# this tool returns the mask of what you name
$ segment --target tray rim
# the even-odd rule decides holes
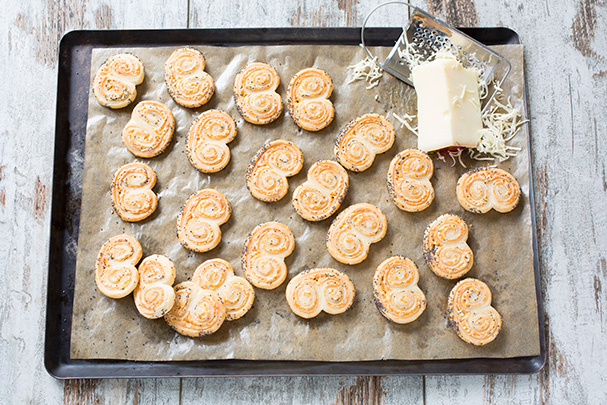
[[[74,242],[78,229],[67,235],[65,227],[72,218],[67,211],[66,184],[73,176],[67,161],[68,150],[84,148],[84,139],[78,139],[78,133],[72,130],[71,121],[79,118],[70,89],[74,77],[71,69],[74,58],[79,63],[86,62],[87,55],[78,54],[81,49],[87,51],[90,70],[90,51],[93,47],[156,46],[195,44],[234,46],[246,44],[275,45],[294,44],[333,44],[358,45],[360,37],[360,27],[337,27],[333,28],[264,28],[121,30],[77,30],[66,33],[62,38],[59,46],[56,118],[51,217],[45,334],[44,367],[50,375],[58,379],[87,378],[119,378],[231,376],[393,375],[505,374],[530,374],[540,371],[546,363],[546,351],[538,249],[533,175],[529,169],[529,195],[531,214],[535,281],[540,339],[540,355],[524,357],[423,360],[386,360],[347,362],[245,360],[228,359],[224,360],[142,362],[141,361],[93,359],[73,359],[69,358],[74,277],[66,267],[65,238]],[[462,31],[488,45],[520,44],[520,39],[516,31],[503,27],[461,28]],[[397,38],[403,28],[371,28],[366,29],[366,41],[371,45],[391,45],[385,36]],[[527,118],[527,87],[525,83],[523,106]],[[527,150],[530,167],[531,157],[530,133],[527,137]],[[156,36],[172,38],[162,42],[155,40]],[[79,79],[88,82],[88,70],[85,79]],[[79,214],[79,202],[76,208]]]

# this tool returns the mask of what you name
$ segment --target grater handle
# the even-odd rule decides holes
[[[373,56],[370,51],[367,47],[365,41],[364,33],[365,31],[366,25],[370,17],[380,8],[390,4],[399,4],[406,5],[410,9],[420,10],[418,8],[412,5],[407,2],[401,1],[391,1],[382,3],[373,8],[368,14],[363,23],[361,30],[361,45],[370,59],[377,65],[382,69],[385,70],[385,65],[377,60],[377,57]]]

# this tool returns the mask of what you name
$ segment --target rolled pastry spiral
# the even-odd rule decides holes
[[[383,153],[390,149],[394,143],[395,135],[395,131],[391,123],[384,116],[377,114],[366,114],[351,121],[341,130],[336,142],[334,151],[337,159],[346,169],[356,172],[360,172],[369,168],[374,161],[376,155]]]
[[[316,163],[309,169],[306,182],[297,187],[293,194],[292,203],[298,215],[309,221],[321,221],[333,215],[339,208],[348,191],[349,185],[349,177],[345,169],[338,162],[327,160],[323,160]]]
[[[425,229],[423,243],[424,257],[427,264],[432,271],[438,276],[447,279],[454,279],[459,278],[466,274],[471,268],[473,264],[473,253],[466,242],[468,237],[468,226],[463,219],[456,215],[450,214],[444,214],[434,221]]]
[[[226,320],[230,321],[238,319],[245,315],[253,305],[255,294],[254,290],[250,283],[244,278],[235,275],[232,266],[226,261],[222,259],[212,259],[204,262],[197,268],[192,278],[193,282],[199,285],[203,288],[215,291],[219,294],[226,306]]]
[[[148,217],[156,210],[158,202],[158,197],[152,190],[156,183],[156,174],[149,166],[143,163],[136,162],[121,167],[115,174],[111,186],[111,195],[113,208],[124,221],[131,222],[135,222],[140,221]]]
[[[130,121],[126,125],[122,132],[122,138],[123,142],[129,151],[135,155],[142,158],[151,158],[162,154],[170,144],[175,128],[175,120],[171,110],[163,104],[155,101],[147,101],[139,102],[133,110]]]
[[[418,212],[423,210],[430,206],[433,200],[435,195],[433,187],[430,182],[434,168],[431,158],[424,152],[417,149],[407,149],[395,156],[390,165],[387,178],[387,183],[388,193],[391,200],[399,209],[410,212]]]
[[[142,256],[142,249],[140,243],[132,236],[126,234],[122,234],[113,237],[104,243],[97,257],[95,268],[95,279],[98,289],[105,295],[111,298],[122,298],[133,292],[139,281],[139,274],[136,267]]]
[[[521,194],[520,186],[515,178],[509,173],[503,169],[486,167],[488,168],[478,168],[470,170],[463,174],[458,181],[456,187],[456,193],[458,200],[465,210],[475,213],[486,213],[492,208],[501,213],[511,212],[518,204]]]
[[[288,190],[288,183],[287,178],[296,174],[302,169],[304,160],[303,154],[299,148],[293,143],[283,140],[277,140],[268,143],[261,148],[253,158],[247,169],[246,178],[247,187],[253,196],[258,199],[265,202],[274,202],[278,201],[284,197]]]
[[[241,70],[236,76],[234,86],[234,98],[237,110],[245,120],[253,124],[261,125],[270,123],[276,120],[281,115],[283,108],[283,103],[281,97],[276,91],[280,83],[280,77],[273,67],[265,63],[256,62],[248,65]]]
[[[255,287],[266,289],[275,289],[283,283],[287,275],[287,267],[284,260],[287,257],[294,251],[295,241],[292,231],[285,225],[278,222],[268,222],[257,226],[248,236],[245,242],[242,259],[242,267],[246,277]]]
[[[324,70],[313,68],[307,68],[297,73],[291,80],[287,92],[287,104],[290,115],[296,124],[303,129],[309,131],[319,131],[329,125],[333,120],[335,113],[333,105],[329,98],[333,90],[333,84],[329,75]]]
[[[119,109],[125,107],[134,101],[137,94],[136,85],[141,84],[144,78],[145,73],[143,64],[137,57],[131,54],[125,53],[114,55],[104,62],[97,72],[93,81],[93,91],[96,98],[101,105],[112,109]]]
[[[360,203],[351,206],[340,213],[333,221],[327,233],[326,243],[328,250],[332,257],[344,264],[356,264],[360,263],[366,259],[371,244],[378,242],[385,236],[387,229],[387,220],[383,212],[373,205],[365,203]]]
[[[217,331],[221,326],[226,318],[226,306],[219,294],[215,291],[203,288],[198,284],[192,281],[186,281],[175,286],[175,302],[172,308],[164,317],[165,321],[177,332],[183,335],[191,337],[200,337],[209,335]]]
[[[381,314],[388,319],[396,323],[403,324],[409,323],[415,321],[424,311],[426,307],[426,299],[424,294],[417,285],[419,278],[419,272],[417,267],[413,261],[402,256],[394,256],[387,259],[379,265],[375,273],[373,281],[374,299],[376,305]]]
[[[186,47],[173,52],[165,64],[165,81],[169,93],[175,102],[184,107],[191,108],[197,108],[207,103],[214,93],[215,89],[214,81],[209,74],[204,71],[205,67],[205,59],[201,52],[193,48]]]
[[[354,285],[348,276],[334,269],[328,268],[318,268],[303,271],[290,280],[286,289],[286,296],[290,309],[298,316],[307,319],[315,317],[322,311],[332,315],[341,314],[347,310],[352,306],[355,295],[355,289]]]
[[[221,193],[213,189],[203,189],[189,197],[182,208],[177,219],[177,235],[180,242],[184,247],[192,251],[199,252],[206,252],[216,247],[221,240],[221,233],[220,226],[228,220],[231,215],[231,207],[226,197]]]
[[[186,154],[191,164],[197,169],[203,173],[212,173],[217,172],[226,167],[230,160],[230,150],[226,144],[231,142],[236,136],[237,132],[235,123],[231,116],[225,112],[218,110],[208,110],[200,115],[192,124],[186,138]]]
[[[467,278],[457,283],[450,292],[447,305],[449,323],[455,330],[458,336],[466,342],[478,346],[482,346],[491,342],[495,339],[501,330],[502,322],[502,316],[491,306],[492,296],[489,287],[483,282],[479,280],[471,278]]]
[[[157,319],[162,317],[173,307],[175,299],[175,292],[172,286],[175,279],[176,273],[173,262],[165,256],[159,255],[153,255],[145,258],[139,266],[139,283],[134,291],[134,301],[140,314],[149,319]]]

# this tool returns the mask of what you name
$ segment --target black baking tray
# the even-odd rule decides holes
[[[398,360],[351,362],[219,360],[196,361],[143,362],[118,360],[70,359],[70,344],[73,298],[80,212],[89,90],[91,52],[94,47],[126,47],[186,45],[212,45],[221,46],[318,44],[327,45],[358,45],[360,41],[360,28],[257,28],[253,29],[212,29],[73,31],[66,34],[60,42],[59,55],[55,143],[45,342],[45,366],[50,375],[60,379],[88,378],[234,376],[341,375],[477,374],[530,373],[539,371],[545,363],[545,345],[543,311],[541,297],[533,186],[531,177],[529,195],[532,216],[534,264],[541,352],[539,356],[502,359],[490,358],[410,361]],[[487,45],[520,44],[519,36],[508,28],[465,28],[461,31]],[[403,28],[367,28],[364,33],[367,44],[373,46],[393,46]]]

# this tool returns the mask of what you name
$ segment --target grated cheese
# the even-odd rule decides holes
[[[349,84],[360,80],[364,80],[369,84],[365,89],[371,89],[379,84],[379,80],[383,75],[383,70],[376,64],[377,56],[373,60],[367,56],[365,59],[353,65],[348,66],[348,70],[352,72],[352,78],[345,84]]]
[[[482,115],[483,127],[479,144],[475,149],[470,149],[469,153],[471,158],[477,160],[497,161],[502,162],[513,156],[515,156],[522,148],[506,145],[518,132],[521,126],[529,121],[520,121],[520,114],[512,105],[509,99],[505,104],[498,101],[497,96],[493,101],[491,108],[487,109]],[[498,95],[501,94],[502,89],[498,89]]]
[[[400,129],[401,128],[406,127],[410,131],[417,136],[418,136],[417,127],[413,127],[410,123],[417,117],[414,115],[404,114],[404,117],[400,117],[399,115],[393,113],[394,118],[401,123]]]

